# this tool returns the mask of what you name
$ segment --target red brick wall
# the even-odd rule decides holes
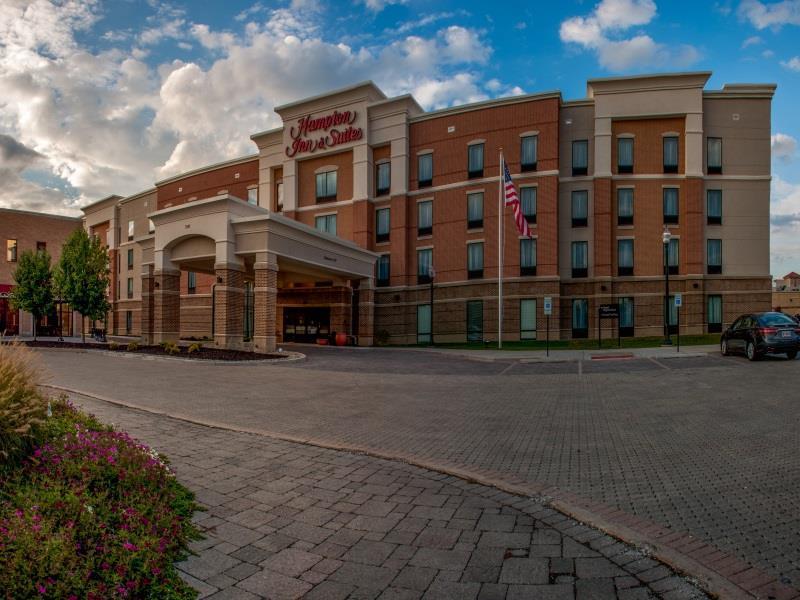
[[[191,175],[157,186],[157,209],[161,209],[182,204],[193,198],[200,200],[218,195],[220,191],[225,190],[231,195],[246,201],[248,187],[258,184],[258,158],[230,166],[226,166],[195,175]]]

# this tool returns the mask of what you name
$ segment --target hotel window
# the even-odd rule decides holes
[[[433,157],[432,153],[418,155],[418,188],[428,187],[432,185],[433,165]]]
[[[472,144],[468,146],[468,178],[483,177],[484,167],[484,143],[478,143],[476,144]]]
[[[128,249],[127,252],[127,266],[128,270],[132,270],[134,266],[134,253],[133,249]]]
[[[17,262],[18,252],[17,239],[8,239],[7,242],[7,262]]]
[[[679,138],[674,136],[665,136],[663,139],[663,173],[678,173],[679,148]]]
[[[384,162],[376,165],[376,196],[386,195],[390,193],[391,169],[391,162]]]
[[[634,209],[633,205],[634,197],[634,192],[633,188],[618,188],[617,193],[618,205],[617,209],[618,219],[618,225],[633,225]]]
[[[584,241],[580,241],[571,243],[571,255],[572,277],[575,278],[584,278],[588,276],[588,242]]]
[[[418,236],[432,235],[432,201],[430,200],[418,202],[417,206],[418,208]]]
[[[258,187],[252,188],[247,188],[247,202],[252,205],[258,205]]]
[[[521,171],[535,171],[537,167],[538,141],[538,135],[532,135],[530,136],[521,137],[521,151],[520,153]]]
[[[417,261],[418,265],[417,276],[417,280],[418,284],[425,284],[430,283],[431,279],[432,257],[433,248],[428,248],[426,249],[421,249],[417,250]]]
[[[127,237],[128,241],[132,241],[134,239],[135,223],[133,220],[129,220],[128,223],[128,230]]]
[[[36,244],[36,248],[37,252],[44,251],[46,251],[47,247],[47,243],[43,241],[37,241]]]
[[[576,339],[588,337],[588,300],[584,298],[572,299],[572,338]]]
[[[483,341],[483,302],[480,300],[472,300],[466,302],[466,316],[467,342],[479,342]]]
[[[537,336],[537,303],[536,299],[520,299],[520,340],[528,339],[535,340]]]
[[[709,137],[707,140],[707,174],[722,174],[722,139]]]
[[[623,297],[619,299],[619,337],[632,337],[634,334],[634,301],[633,297]]]
[[[588,140],[585,140],[572,141],[572,176],[586,175],[588,171]]]
[[[720,225],[722,222],[722,190],[707,190],[707,225]]]
[[[520,187],[520,196],[522,212],[528,224],[535,224],[537,217],[537,187]]]
[[[382,208],[376,210],[376,241],[377,243],[389,241],[390,237],[390,208]]]
[[[151,234],[155,232],[155,225],[152,219],[148,219],[148,233]]]
[[[722,239],[707,239],[707,274],[722,274]]]
[[[572,223],[572,227],[584,227],[588,225],[588,191],[584,190],[580,190],[578,191],[573,191],[571,195]]]
[[[316,174],[316,201],[328,201],[336,199],[337,191],[337,172],[336,170]]]
[[[315,222],[315,226],[317,230],[332,235],[336,235],[337,227],[337,216],[335,213],[330,215],[321,215],[316,217]]]
[[[669,274],[673,275],[675,274],[679,274],[679,239],[673,237],[669,242],[667,254],[667,261]]]
[[[431,339],[431,308],[430,304],[417,305],[417,343],[430,343]]]
[[[390,279],[390,255],[386,254],[379,256],[377,263],[377,286],[384,287],[389,285]]]
[[[118,300],[122,298],[121,293],[121,281],[119,280],[117,280],[116,299]]]
[[[634,138],[618,138],[618,151],[617,155],[618,161],[618,173],[633,173],[634,145]]]
[[[132,311],[128,310],[127,312],[126,310],[126,334],[130,335],[132,331],[133,314]]]
[[[190,270],[187,274],[187,288],[188,294],[196,294],[196,273]]]
[[[483,192],[467,193],[467,229],[483,228],[483,202],[484,196]]]
[[[722,331],[722,326],[723,322],[722,315],[722,295],[710,295],[707,299],[707,311],[708,333],[718,333]]]
[[[284,192],[284,186],[283,182],[278,182],[276,185],[276,212],[283,212]]]
[[[133,299],[134,282],[133,278],[127,278],[127,298],[129,299]]]
[[[535,276],[537,267],[537,239],[525,238],[520,239],[520,276]]]
[[[484,256],[483,254],[484,246],[483,242],[467,243],[467,261],[468,279],[473,279],[482,278],[484,266],[483,260]]]
[[[634,273],[634,239],[618,239],[618,276],[632,276]]]
[[[679,188],[663,188],[663,220],[664,224],[677,224],[679,221]]]

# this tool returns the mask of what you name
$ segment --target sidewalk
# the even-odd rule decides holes
[[[676,346],[665,347],[588,349],[582,350],[552,349],[547,356],[546,350],[508,350],[486,349],[477,350],[442,348],[433,347],[429,348],[412,348],[408,350],[436,353],[483,361],[548,362],[572,362],[584,360],[604,360],[641,358],[653,358],[662,359],[700,357],[719,352],[718,345],[707,345],[681,346],[679,353]]]

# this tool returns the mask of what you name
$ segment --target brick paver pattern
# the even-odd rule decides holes
[[[366,456],[271,439],[260,435],[215,429],[77,397],[77,401],[106,421],[113,422],[168,455],[178,478],[194,490],[205,509],[194,518],[206,537],[192,546],[196,554],[178,565],[183,577],[206,597],[214,600],[268,598],[279,600],[301,597],[311,599],[379,598],[408,599],[524,599],[528,598],[622,600],[707,598],[688,580],[633,548],[529,499],[410,465]]]

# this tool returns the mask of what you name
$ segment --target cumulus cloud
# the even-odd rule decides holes
[[[771,256],[773,273],[783,273],[789,270],[798,270],[797,260],[800,255],[800,214],[800,183],[793,183],[785,180],[778,176],[773,176],[771,188]]]
[[[797,148],[797,140],[792,136],[782,133],[777,133],[771,136],[771,146],[773,158],[780,159],[786,162],[790,161],[793,157]]]
[[[753,45],[757,45],[763,43],[762,37],[757,36],[751,36],[746,38],[742,44],[743,49]]]
[[[699,60],[699,52],[691,45],[668,46],[657,42],[648,35],[641,32],[626,38],[626,32],[633,27],[646,25],[651,22],[656,15],[657,9],[653,0],[602,0],[588,16],[574,16],[562,22],[560,28],[560,37],[563,42],[575,44],[595,52],[602,67],[614,71],[627,71],[669,65],[676,67],[685,67]]]
[[[779,29],[784,25],[800,25],[800,0],[783,0],[779,2],[767,3],[756,0],[742,0],[738,10],[739,17],[750,22],[756,28],[760,30],[768,28]]]
[[[787,61],[782,61],[780,63],[783,67],[793,71],[800,72],[800,56],[795,56]]]
[[[403,4],[407,3],[407,0],[361,0],[366,7],[375,12],[379,12],[383,10],[387,6],[395,4]]]

